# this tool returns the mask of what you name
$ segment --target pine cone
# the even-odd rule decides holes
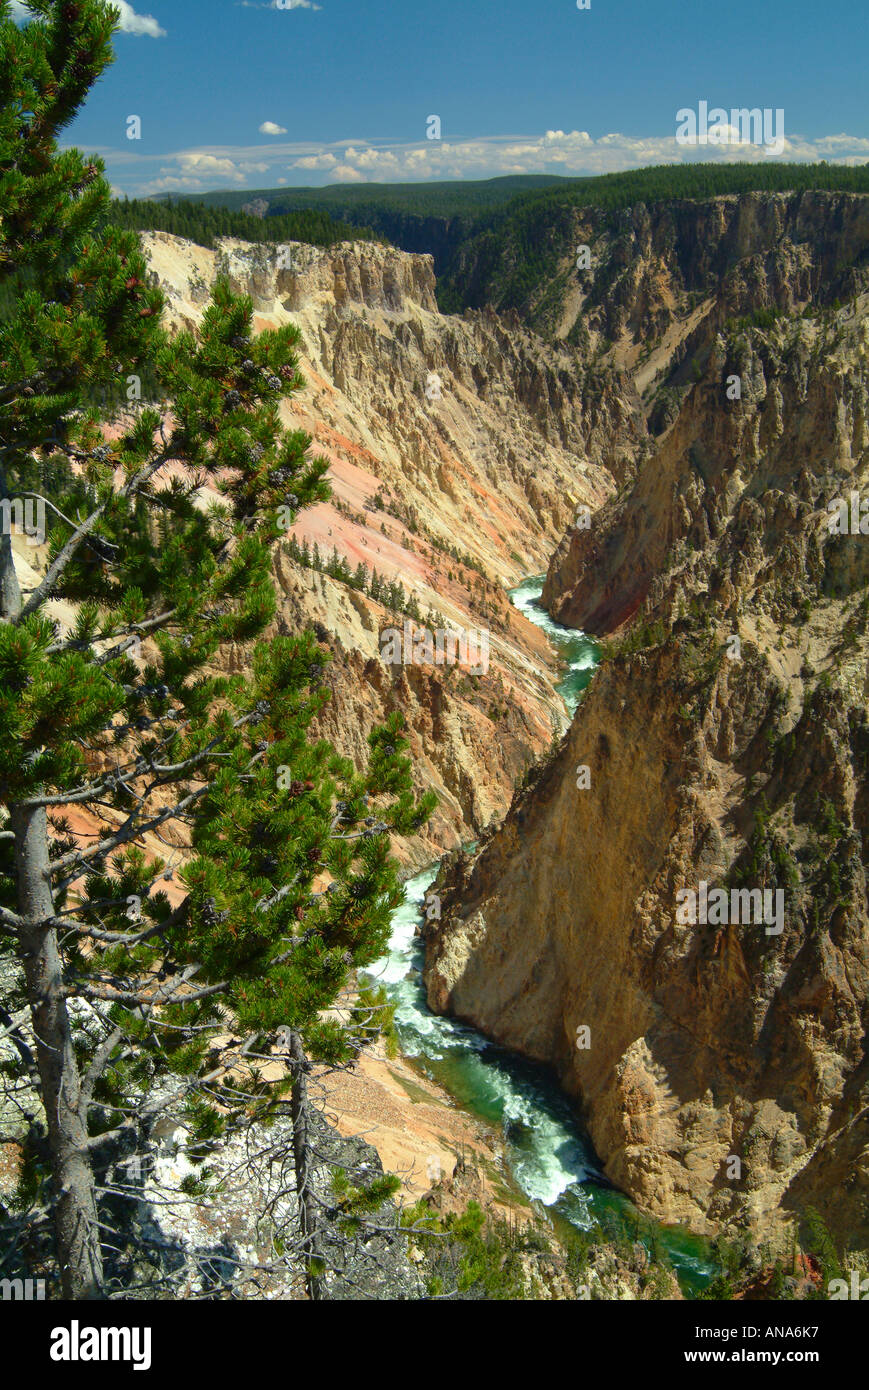
[[[222,911],[218,912],[216,909],[216,902],[214,898],[209,898],[204,903],[201,915],[202,921],[206,926],[211,927],[220,925],[228,919],[230,915],[229,911]]]

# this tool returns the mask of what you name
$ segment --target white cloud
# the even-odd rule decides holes
[[[164,37],[167,33],[152,16],[139,15],[126,0],[112,0],[113,5],[120,11],[119,31],[138,36]],[[12,18],[17,21],[28,21],[34,16],[20,0],[12,0],[11,7]]]
[[[152,16],[143,16],[136,13],[131,5],[124,0],[112,0],[112,3],[120,10],[120,30],[134,35],[143,35],[156,38],[166,36],[166,32]]]
[[[258,127],[259,133],[271,136],[277,136],[288,133],[285,128],[271,121],[265,121]]]
[[[188,152],[178,156],[179,163],[184,170],[208,172],[224,175],[237,175],[238,171],[232,160],[228,158],[219,158],[213,155],[199,152]]]
[[[244,187],[253,174],[263,175],[270,172],[273,166],[266,162],[243,158],[233,158],[223,153],[217,154],[207,151],[184,151],[174,155],[159,157],[163,160],[157,176],[135,188],[136,195],[147,196],[161,192],[176,191],[202,192],[229,185]],[[154,162],[146,158],[145,162]]]
[[[255,188],[302,183],[319,174],[318,182],[350,183],[482,179],[511,174],[550,173],[572,177],[696,160],[776,162],[763,146],[743,143],[687,147],[677,143],[674,132],[659,136],[633,137],[612,131],[594,139],[586,131],[550,131],[533,136],[510,135],[457,142],[423,140],[412,145],[374,144],[358,139],[318,147],[278,138],[268,145],[218,146],[148,156],[127,148],[100,150],[110,177],[133,197],[170,190],[206,191],[223,187],[244,187],[256,174]],[[845,166],[869,163],[869,138],[838,133],[810,140],[793,134],[785,140],[781,161],[814,162],[825,159]]]
[[[358,170],[346,164],[338,164],[333,171],[333,175],[334,179],[340,182],[365,182],[365,175]]]
[[[593,139],[587,131],[550,130],[537,137],[505,136],[455,142],[425,140],[415,145],[378,146],[361,142],[321,147],[316,153],[309,150],[291,161],[289,169],[330,171],[335,180],[359,182],[359,175],[376,182],[487,178],[508,174],[554,172],[568,176],[592,175],[694,159],[769,162],[773,157],[766,147],[735,140],[731,144],[690,149],[676,142],[674,133],[661,136],[632,137],[613,131]],[[825,159],[845,164],[869,161],[869,139],[842,134],[811,139],[795,136],[785,139],[782,160],[807,163]],[[332,150],[338,151],[338,158],[332,167]]]
[[[322,7],[311,0],[236,0],[237,7],[279,10],[305,9],[319,11]]]
[[[329,170],[334,169],[338,162],[335,156],[330,153],[324,153],[322,154],[302,157],[294,162],[294,167],[310,170]]]
[[[152,180],[140,190],[147,194],[169,191],[204,191],[216,184],[224,187],[228,183],[244,186],[247,177],[233,160],[199,152],[186,152],[176,156],[177,166],[164,165],[160,170],[159,177]]]

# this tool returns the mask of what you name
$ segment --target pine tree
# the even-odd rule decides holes
[[[357,969],[381,955],[401,892],[388,834],[414,832],[431,812],[432,797],[415,800],[398,716],[369,736],[369,763],[359,770],[308,731],[328,697],[321,678],[326,655],[311,633],[260,640],[276,611],[270,556],[281,514],[329,497],[326,460],[309,458],[310,437],[281,429],[278,403],[302,387],[291,326],[252,337],[252,303],[218,280],[199,330],[168,338],[136,233],[108,223],[109,190],[99,162],[55,142],[110,59],[115,13],[99,0],[32,0],[39,22],[17,28],[0,0],[0,503],[0,941],[3,1020],[27,1069],[32,1044],[41,1114],[26,1142],[29,1171],[45,1177],[64,1297],[100,1297],[105,1285],[100,1182],[111,1146],[153,1122],[160,1079],[172,1078],[201,1155],[231,1126],[288,1108],[294,1119],[295,1164],[310,1295],[323,1293],[317,1227],[322,1215],[311,1186],[306,1077],[313,1057],[341,1065],[354,1057],[371,1022],[370,1011],[344,1025],[322,1017]],[[35,586],[21,590],[8,520],[23,499],[46,510],[47,555]],[[98,395],[129,380],[153,383],[152,400],[133,401],[110,434]],[[219,675],[221,648],[232,642],[250,652],[247,675]],[[261,1057],[275,1055],[275,1037],[288,1066],[285,1082],[262,1081]],[[153,852],[154,837],[171,833],[190,850],[171,863]],[[85,837],[71,830],[69,808],[92,827]],[[220,500],[201,505],[206,484]]]

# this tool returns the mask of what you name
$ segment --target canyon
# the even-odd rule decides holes
[[[440,805],[424,835],[398,849],[406,863],[419,868],[504,816],[516,781],[566,726],[566,710],[552,687],[558,672],[546,640],[510,604],[505,591],[531,570],[543,570],[576,505],[599,506],[628,471],[646,433],[637,393],[619,370],[590,371],[572,351],[548,344],[518,322],[480,311],[454,318],[438,312],[431,258],[362,242],[326,250],[294,243],[290,252],[227,241],[215,253],[157,231],[142,237],[152,269],[167,297],[170,323],[195,326],[219,271],[253,300],[257,330],[292,321],[302,331],[301,368],[307,387],[282,411],[286,425],[310,434],[313,453],[329,459],[333,499],[302,514],[292,538],[317,546],[325,562],[334,548],[352,569],[363,563],[387,581],[399,580],[422,613],[434,612],[436,627],[489,632],[490,654],[485,674],[458,665],[388,664],[381,659],[380,633],[396,624],[383,604],[319,571],[301,568],[281,545],[275,552],[275,576],[281,598],[278,631],[313,626],[333,657],[326,677],[333,695],[319,729],[343,754],[359,757],[371,726],[398,708],[407,722],[418,787],[437,791]]]
[[[317,727],[346,756],[361,759],[369,731],[393,710],[405,717],[417,790],[435,790],[439,806],[426,829],[393,845],[408,877],[439,859],[439,915],[421,924],[427,1005],[557,1074],[614,1185],[654,1219],[707,1235],[745,1231],[774,1242],[813,1208],[835,1234],[865,1247],[869,1238],[869,1080],[864,1057],[869,961],[864,837],[867,801],[867,559],[859,529],[830,527],[830,503],[866,490],[869,333],[869,199],[849,194],[750,194],[602,212],[571,208],[552,235],[557,273],[517,307],[441,313],[431,257],[368,242],[277,248],[223,239],[213,251],[159,231],[142,238],[174,326],[196,328],[217,275],[253,300],[256,330],[296,324],[305,388],[281,412],[329,464],[332,499],[305,512],[273,553],[279,605],[275,634],[312,628],[331,658],[325,678],[332,695]],[[327,1096],[331,1122],[348,1143],[362,1131],[413,1200],[431,1189],[431,1162],[462,1190],[457,1151],[475,1155],[477,1191],[491,1210],[523,1210],[504,1178],[503,1135],[459,1109],[436,1080],[376,1047]],[[564,665],[540,628],[509,600],[520,579],[547,571],[541,600],[554,622],[602,641],[602,664],[573,714],[558,689]],[[385,634],[407,634],[409,606],[435,631],[488,634],[486,663],[383,660]],[[782,930],[769,935],[759,920],[681,921],[678,904],[700,885],[783,900]],[[360,567],[401,588],[401,604],[346,581]],[[16,539],[16,564],[24,583],[40,554]],[[244,670],[250,654],[243,644],[222,653],[225,670]],[[576,240],[591,246],[592,272],[575,272]],[[75,616],[56,603],[51,614],[64,626]],[[72,831],[93,829],[81,811]]]
[[[369,597],[276,551],[284,625],[319,624],[334,656],[324,733],[353,756],[371,724],[395,707],[407,717],[419,784],[436,789],[442,803],[427,834],[398,848],[410,870],[442,854],[443,919],[425,924],[428,1000],[521,1054],[553,1065],[577,1103],[609,1177],[654,1216],[710,1233],[724,1226],[774,1232],[809,1204],[836,1230],[866,1230],[869,1156],[861,1046],[869,978],[862,825],[865,809],[866,557],[858,538],[831,535],[826,506],[862,485],[866,459],[867,199],[849,194],[747,195],[602,215],[576,211],[562,237],[565,265],[577,237],[591,244],[595,274],[564,292],[558,312],[439,314],[430,259],[381,247],[293,248],[292,269],[241,243],[210,253],[155,232],[145,241],[178,323],[195,323],[209,278],[221,270],[254,299],[258,327],[290,320],[301,326],[307,390],[292,404],[293,420],[330,460],[334,499],[301,520],[296,536],[402,582],[426,609],[465,629],[489,626],[493,658],[487,675],[407,664],[385,668],[377,647],[387,616]],[[542,601],[556,621],[615,642],[569,728],[551,650],[504,598],[505,588],[548,564]],[[752,923],[692,927],[677,920],[679,890],[733,882],[787,895],[786,928],[771,942]],[[590,1029],[591,1047],[577,1048],[577,1028]],[[577,508],[588,508],[593,524],[573,524]]]
[[[552,557],[542,597],[553,618],[606,639],[603,663],[563,739],[515,798],[507,818],[473,853],[448,855],[439,882],[444,917],[426,927],[428,1002],[469,1021],[503,1044],[554,1066],[582,1113],[607,1174],[648,1212],[708,1233],[724,1229],[774,1237],[813,1207],[840,1238],[864,1249],[869,1235],[869,1091],[864,1049],[869,961],[865,836],[867,783],[867,555],[859,536],[833,534],[827,504],[863,484],[869,455],[867,428],[867,203],[817,194],[804,200],[761,195],[624,215],[630,248],[612,294],[591,316],[608,327],[611,354],[625,363],[653,324],[665,345],[635,373],[655,443],[626,484],[584,527],[570,527]],[[702,882],[785,893],[786,913],[781,936],[749,924],[691,925],[678,920],[679,896]],[[690,223],[694,231],[668,255],[653,255],[654,228]]]

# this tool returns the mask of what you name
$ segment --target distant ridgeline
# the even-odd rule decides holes
[[[251,213],[218,206],[206,206],[198,202],[174,199],[166,202],[147,200],[116,200],[111,203],[110,220],[116,225],[141,231],[163,231],[189,240],[210,249],[214,248],[215,238],[234,237],[251,242],[277,243],[295,241],[326,247],[348,240],[384,240],[372,229],[338,221],[326,210],[312,208],[266,219]]]
[[[615,217],[634,204],[706,199],[726,194],[820,190],[869,193],[869,166],[850,167],[827,164],[776,164],[685,163],[575,179],[547,175],[511,176],[481,181],[401,184],[332,185],[322,188],[228,191],[170,197],[163,201],[114,202],[112,220],[143,230],[162,229],[211,247],[215,237],[231,235],[254,241],[299,240],[325,246],[346,239],[378,239],[405,250],[434,256],[440,308],[453,313],[490,304],[499,309],[515,308],[525,317],[546,283],[556,277],[565,242],[572,233],[578,209],[591,209]]]
[[[212,247],[214,237],[232,235],[255,241],[299,240],[325,246],[344,239],[377,239],[387,241],[407,251],[434,255],[436,273],[443,274],[455,249],[477,229],[480,216],[523,193],[570,182],[555,176],[510,176],[493,180],[415,184],[368,184],[352,188],[341,185],[313,188],[232,191],[226,190],[203,194],[167,195],[159,200],[114,203],[112,219],[140,230],[164,230]]]

